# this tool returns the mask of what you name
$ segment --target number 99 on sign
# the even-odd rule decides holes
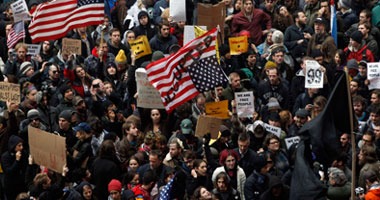
[[[310,67],[307,73],[307,82],[310,84],[320,84],[322,80],[323,76],[322,72],[320,68],[315,69],[311,68]]]

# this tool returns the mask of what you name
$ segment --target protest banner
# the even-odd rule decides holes
[[[28,52],[27,50],[27,55],[31,55],[34,56],[39,54],[40,53],[41,45],[35,44],[27,44]]]
[[[205,103],[205,111],[207,116],[217,117],[223,119],[227,119],[229,118],[228,113],[228,100],[223,100],[225,101],[213,102],[209,102]]]
[[[222,125],[222,119],[215,117],[206,116],[202,115],[199,115],[197,122],[196,130],[195,135],[201,138],[208,133],[210,133],[212,139],[216,139],[218,136],[220,125]]]
[[[307,60],[306,63],[306,67],[305,84],[305,88],[323,88],[323,79],[324,75],[318,62],[313,60]]]
[[[295,137],[285,138],[286,148],[288,149],[294,144],[298,144],[300,140],[300,137],[298,136],[293,136]]]
[[[0,101],[7,101],[11,103],[19,104],[21,99],[20,94],[20,85],[6,82],[0,82]]]
[[[195,31],[195,27],[197,26],[191,25],[185,25],[184,30],[184,39],[183,44],[185,45],[197,37]],[[207,30],[207,27],[205,26],[198,26],[199,28],[203,30]]]
[[[367,77],[370,82],[370,85],[369,83],[368,88],[369,90],[376,89],[380,88],[380,62],[375,62],[373,63],[367,63]]]
[[[138,68],[135,73],[136,77],[137,89],[138,95],[137,102],[137,106],[140,107],[145,108],[149,108],[164,109],[165,108],[162,102],[160,94],[152,85],[148,80],[146,70],[143,68]]]
[[[254,104],[254,99],[253,92],[251,91],[249,92],[235,92],[235,96],[236,106],[238,116],[244,118],[248,118],[253,117],[254,111],[255,113]]]
[[[63,167],[66,163],[66,145],[65,138],[33,127],[28,125],[28,133],[30,152],[33,158],[34,163],[44,166],[58,173],[62,173]]]
[[[264,125],[266,130],[267,131],[275,135],[280,138],[281,130],[281,128],[277,127],[267,124]]]
[[[227,40],[229,40],[230,50],[230,54],[233,55],[239,55],[248,51],[248,38],[245,34],[244,36],[235,37],[231,37]]]
[[[174,22],[186,21],[186,1],[184,0],[172,0],[174,1],[169,1],[169,8],[170,18],[171,16]]]
[[[29,17],[29,13],[27,5],[25,1],[26,0],[19,0],[11,4],[11,10],[12,8],[14,22],[17,22],[30,19]]]
[[[81,55],[81,40],[77,39],[62,38],[62,52],[66,54],[70,54],[70,52],[74,54]]]
[[[207,30],[211,30],[219,25],[221,36],[221,38],[224,38],[224,28],[226,13],[225,5],[224,2],[221,2],[215,5],[199,3],[197,4],[198,10],[198,25],[205,26],[207,27]]]
[[[143,35],[144,36],[139,36],[137,39],[133,40],[132,40],[128,42],[131,48],[133,54],[134,53],[136,55],[136,59],[138,59],[146,55],[148,55],[152,53],[147,36]]]

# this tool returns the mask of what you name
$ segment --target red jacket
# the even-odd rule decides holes
[[[74,89],[83,99],[84,97],[84,88],[82,84],[80,83],[81,84],[76,83],[79,81],[75,81],[75,76],[74,71],[66,68],[64,70],[64,77],[70,80],[72,89]]]
[[[134,192],[136,200],[138,199],[139,200],[141,199],[146,200],[151,200],[150,195],[150,193],[142,188],[141,186],[143,185],[140,184],[138,185],[131,190]]]
[[[377,186],[372,186],[369,190],[365,196],[365,200],[379,200],[380,198],[380,189],[379,185],[375,185]]]
[[[240,12],[233,17],[231,31],[235,36],[239,33],[244,30],[249,31],[252,40],[255,45],[258,45],[262,43],[262,31],[261,24],[264,23],[266,24],[266,30],[268,30],[272,28],[272,24],[270,16],[260,9],[253,9],[252,13],[253,17],[251,23],[246,16],[245,16],[243,11]]]
[[[375,61],[374,57],[372,53],[368,48],[367,50],[367,45],[364,45],[359,51],[355,52],[349,50],[347,46],[344,50],[346,53],[347,57],[347,61],[354,59],[358,61],[358,62],[362,60],[363,60],[363,56],[365,53],[365,60],[367,60],[369,62],[373,62]]]

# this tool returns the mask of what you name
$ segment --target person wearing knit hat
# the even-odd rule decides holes
[[[338,4],[339,3],[342,9],[343,7],[345,10],[349,10],[351,5],[351,1],[349,0],[339,0]]]
[[[347,61],[353,59],[355,59],[357,61],[365,60],[369,62],[375,62],[375,59],[373,54],[363,42],[363,33],[357,30],[350,35],[350,39],[348,47],[345,48],[344,51],[347,56]]]
[[[273,97],[271,97],[268,101],[267,105],[266,106],[268,107],[268,111],[281,110],[281,108],[280,104],[279,104],[277,99]]]
[[[363,36],[362,32],[358,31],[355,31],[351,34],[350,39],[351,39],[356,42],[360,44],[362,43]]]
[[[161,59],[165,57],[163,53],[164,52],[159,51],[155,51],[152,55],[152,57],[151,61],[154,62]]]
[[[110,193],[110,197],[114,200],[121,200],[122,185],[120,181],[116,179],[112,179],[108,185],[108,192]]]
[[[270,61],[267,61],[264,67],[265,70],[267,70],[271,68],[276,68],[277,66],[274,62]]]
[[[120,49],[116,57],[115,56],[115,60],[116,64],[120,65],[127,64],[127,58],[125,54],[124,50]]]
[[[29,110],[27,114],[27,118],[31,121],[39,119],[40,117],[39,111],[36,109],[32,109],[30,110]]]
[[[23,62],[20,66],[19,75],[21,76],[28,75],[28,72],[32,70],[33,70],[33,72],[30,72],[29,74],[34,72],[34,69],[32,63],[27,61]]]

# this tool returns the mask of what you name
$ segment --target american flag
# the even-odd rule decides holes
[[[159,200],[170,200],[170,193],[172,189],[173,184],[175,177],[176,176],[174,176],[165,187],[164,187],[159,196]]]
[[[7,41],[7,45],[10,50],[20,39],[21,39],[25,37],[24,21],[20,21],[16,23],[15,23],[13,27],[11,29],[8,35]]]
[[[40,4],[32,10],[31,9],[32,20],[29,26],[29,30],[33,43],[48,40],[54,40],[65,36],[69,30],[76,28],[99,24],[103,22],[104,18],[104,0],[56,0],[46,3]]]
[[[217,62],[215,57],[216,53],[215,48],[217,32],[216,28],[193,40],[183,47],[177,52],[167,57],[150,64],[146,67],[149,80],[156,89],[160,92],[162,100],[167,112],[169,113],[178,106],[185,102],[190,100],[201,92],[211,90],[218,86],[222,85],[227,81],[226,77]]]

